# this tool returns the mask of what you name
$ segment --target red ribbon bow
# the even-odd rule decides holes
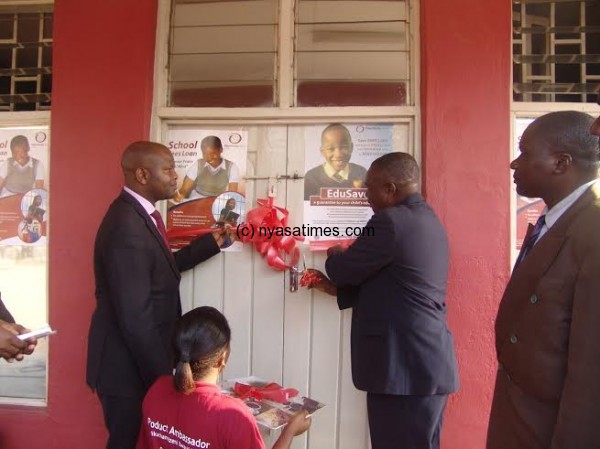
[[[237,230],[240,240],[244,243],[253,243],[256,251],[267,260],[268,265],[278,270],[283,271],[297,264],[299,257],[299,250],[296,246],[296,241],[304,241],[304,236],[286,236],[285,232],[288,225],[289,210],[273,205],[273,196],[266,199],[257,199],[258,207],[248,211],[246,222],[240,225]],[[288,258],[290,263],[285,263]]]
[[[234,393],[242,399],[254,399],[258,401],[265,399],[281,403],[287,402],[293,397],[298,396],[299,392],[292,388],[284,388],[276,383],[270,383],[262,387],[253,386],[236,382],[234,386]]]

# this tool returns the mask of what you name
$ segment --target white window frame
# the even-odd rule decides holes
[[[0,111],[0,129],[4,128],[23,127],[35,127],[42,126],[49,128],[51,134],[51,112],[49,111]],[[50,350],[46,355],[45,390],[45,399],[37,399],[14,397],[0,397],[0,407],[5,405],[14,406],[29,406],[43,408],[48,407],[48,390],[49,380]],[[49,268],[50,264],[49,253],[49,244],[46,248],[46,290],[47,294],[45,299],[46,317],[45,321],[49,322],[50,303],[49,299]],[[26,326],[28,324],[23,320],[18,320],[17,322]],[[48,236],[50,236],[50,220],[48,220]],[[50,174],[50,165],[47,169]]]
[[[294,34],[294,0],[280,0],[278,34],[278,62],[277,91],[279,107],[227,108],[214,107],[204,108],[193,107],[187,108],[167,106],[168,91],[169,39],[171,12],[171,0],[159,0],[156,48],[154,95],[151,132],[151,138],[160,142],[165,134],[165,126],[172,123],[183,124],[237,125],[308,124],[328,123],[332,121],[348,123],[352,122],[369,123],[410,123],[411,143],[415,158],[419,161],[421,156],[420,132],[421,128],[420,119],[419,36],[419,0],[406,0],[409,8],[411,53],[410,58],[410,88],[406,95],[414,105],[400,106],[300,107],[292,107],[294,91],[294,51],[292,38]],[[279,95],[283,91],[287,95]]]
[[[44,110],[42,111],[0,111],[0,128],[13,127],[46,126],[51,130],[51,110]],[[24,406],[47,407],[48,403],[49,365],[49,353],[48,351],[46,370],[45,400],[21,398],[1,398],[0,405],[19,405]],[[2,1],[2,6],[33,6],[54,5],[54,0],[19,0],[11,1]],[[49,276],[49,258],[46,268],[46,280],[48,288]],[[46,313],[49,314],[49,298],[47,295],[46,302]],[[49,246],[46,250],[49,251]]]

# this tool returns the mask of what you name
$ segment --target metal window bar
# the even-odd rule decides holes
[[[600,44],[600,25],[592,16],[589,24],[586,15],[586,6],[600,6],[600,0],[513,0],[513,93],[515,101],[531,101],[552,102],[559,101],[586,102],[595,100],[592,96],[600,90],[600,75],[593,72],[600,63],[600,54],[587,54],[586,41],[591,48],[598,48]],[[565,17],[561,17],[560,11],[565,12],[564,6],[559,11],[559,4],[574,4],[568,11],[570,18],[564,26]],[[572,20],[580,23],[568,23]]]
[[[8,18],[0,18],[0,23],[4,26],[12,26],[12,38],[0,40],[0,50],[10,50],[10,59],[7,65],[0,66],[0,79],[4,80],[3,85],[7,85],[8,89],[3,88],[0,92],[0,111],[39,110],[49,110],[51,106],[51,90],[50,81],[44,86],[44,77],[52,76],[52,66],[44,66],[43,55],[44,49],[52,48],[53,42],[51,38],[44,38],[45,32],[46,20],[52,20],[53,16],[52,12],[44,11],[32,12],[30,8],[25,11],[14,10],[7,12],[0,8],[0,13]],[[37,20],[37,39],[33,41],[19,41],[19,34],[20,20],[26,19]],[[19,51],[36,49],[35,67],[19,67]]]

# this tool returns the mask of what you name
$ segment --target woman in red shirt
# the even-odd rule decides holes
[[[143,419],[136,449],[178,449],[185,448],[216,449],[264,449],[265,446],[252,413],[241,400],[223,394],[217,384],[218,376],[225,366],[230,352],[231,331],[225,317],[215,308],[204,306],[192,310],[181,317],[176,326],[174,344],[176,368],[173,376],[161,376],[149,390],[143,402]],[[272,449],[289,449],[293,437],[306,431],[312,423],[305,410],[291,418]]]

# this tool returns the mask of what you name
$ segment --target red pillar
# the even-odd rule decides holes
[[[156,0],[55,0],[53,67],[53,96],[51,126],[50,172],[50,258],[49,285],[50,309],[49,322],[60,332],[50,341],[48,408],[0,408],[0,445],[3,449],[38,448],[52,449],[67,448],[103,449],[106,441],[106,434],[98,401],[85,384],[86,341],[90,318],[94,305],[92,250],[97,227],[109,203],[119,193],[122,178],[119,163],[121,153],[128,143],[149,137],[152,100],[157,6]]]
[[[509,274],[510,111],[511,79],[511,3],[503,0],[421,0],[421,62],[424,188],[428,200],[439,214],[449,233],[451,256],[448,302],[450,326],[455,337],[459,362],[461,386],[459,393],[452,396],[447,410],[443,438],[443,447],[449,449],[480,449],[484,447],[496,366],[493,327],[497,307]]]

